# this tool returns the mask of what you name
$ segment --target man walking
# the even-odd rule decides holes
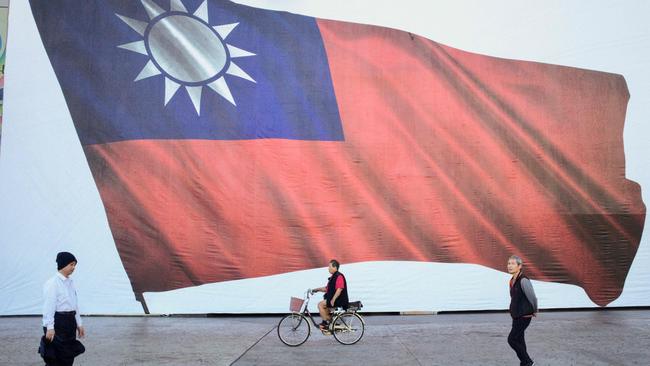
[[[79,312],[77,300],[77,294],[72,280],[70,276],[76,268],[77,261],[73,254],[66,252],[59,252],[56,258],[58,272],[44,284],[43,328],[45,335],[45,347],[52,347],[55,358],[45,357],[46,352],[41,353],[45,360],[47,365],[66,366],[73,365],[74,358],[85,351],[84,346],[76,338],[76,332],[80,337],[84,337],[85,333]]]
[[[509,309],[512,319],[512,328],[508,337],[508,342],[510,346],[516,353],[520,361],[520,366],[531,366],[535,363],[528,355],[525,342],[524,333],[531,321],[532,317],[536,315],[538,309],[537,304],[537,300],[530,280],[523,274],[522,269],[523,263],[520,257],[513,255],[508,259],[507,266],[508,273],[512,275],[510,282],[510,294],[511,300]]]

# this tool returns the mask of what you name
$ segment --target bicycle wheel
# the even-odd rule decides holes
[[[311,328],[306,317],[300,314],[294,313],[287,315],[280,320],[277,329],[278,336],[284,344],[294,347],[303,344],[308,338],[310,336]]]
[[[351,345],[357,343],[363,336],[365,330],[365,326],[363,320],[357,313],[347,312],[339,315],[335,318],[332,325],[333,335],[338,342],[345,345]]]

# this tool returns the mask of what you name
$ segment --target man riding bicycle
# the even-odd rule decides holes
[[[312,293],[319,292],[325,292],[324,296],[324,300],[320,301],[318,305],[320,315],[323,320],[319,327],[322,329],[327,329],[331,320],[331,308],[341,307],[347,310],[349,302],[347,287],[347,283],[344,275],[338,271],[341,264],[336,259],[332,259],[329,263],[328,270],[331,275],[328,280],[327,285],[323,287],[312,289]]]

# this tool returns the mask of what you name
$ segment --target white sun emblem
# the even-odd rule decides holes
[[[209,23],[207,7],[207,0],[203,2],[192,15],[188,12],[181,0],[170,0],[170,11],[165,11],[151,0],[140,0],[151,21],[146,22],[115,14],[124,22],[143,37],[143,40],[121,45],[117,47],[148,56],[149,60],[134,81],[138,81],[150,77],[163,74],[165,79],[165,107],[180,87],[184,85],[198,115],[200,115],[202,90],[204,86],[208,86],[235,106],[236,104],[225,78],[225,74],[239,77],[255,83],[255,80],[234,63],[232,59],[241,57],[254,56],[255,54],[233,46],[224,42],[228,35],[239,23],[220,25],[212,27]]]

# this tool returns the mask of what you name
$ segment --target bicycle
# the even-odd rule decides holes
[[[309,337],[311,333],[311,324],[319,330],[320,328],[314,319],[308,308],[309,301],[312,295],[311,290],[308,289],[304,298],[291,297],[290,304],[290,309],[291,313],[283,317],[280,321],[277,327],[278,336],[285,345],[294,347],[302,345]],[[362,316],[356,312],[363,307],[361,301],[350,302],[347,309],[343,309],[339,307],[335,308],[332,314],[332,319],[327,330],[320,330],[324,335],[331,334],[340,343],[346,345],[352,345],[358,342],[363,336],[365,329],[365,322]],[[310,325],[308,319],[312,321]]]

